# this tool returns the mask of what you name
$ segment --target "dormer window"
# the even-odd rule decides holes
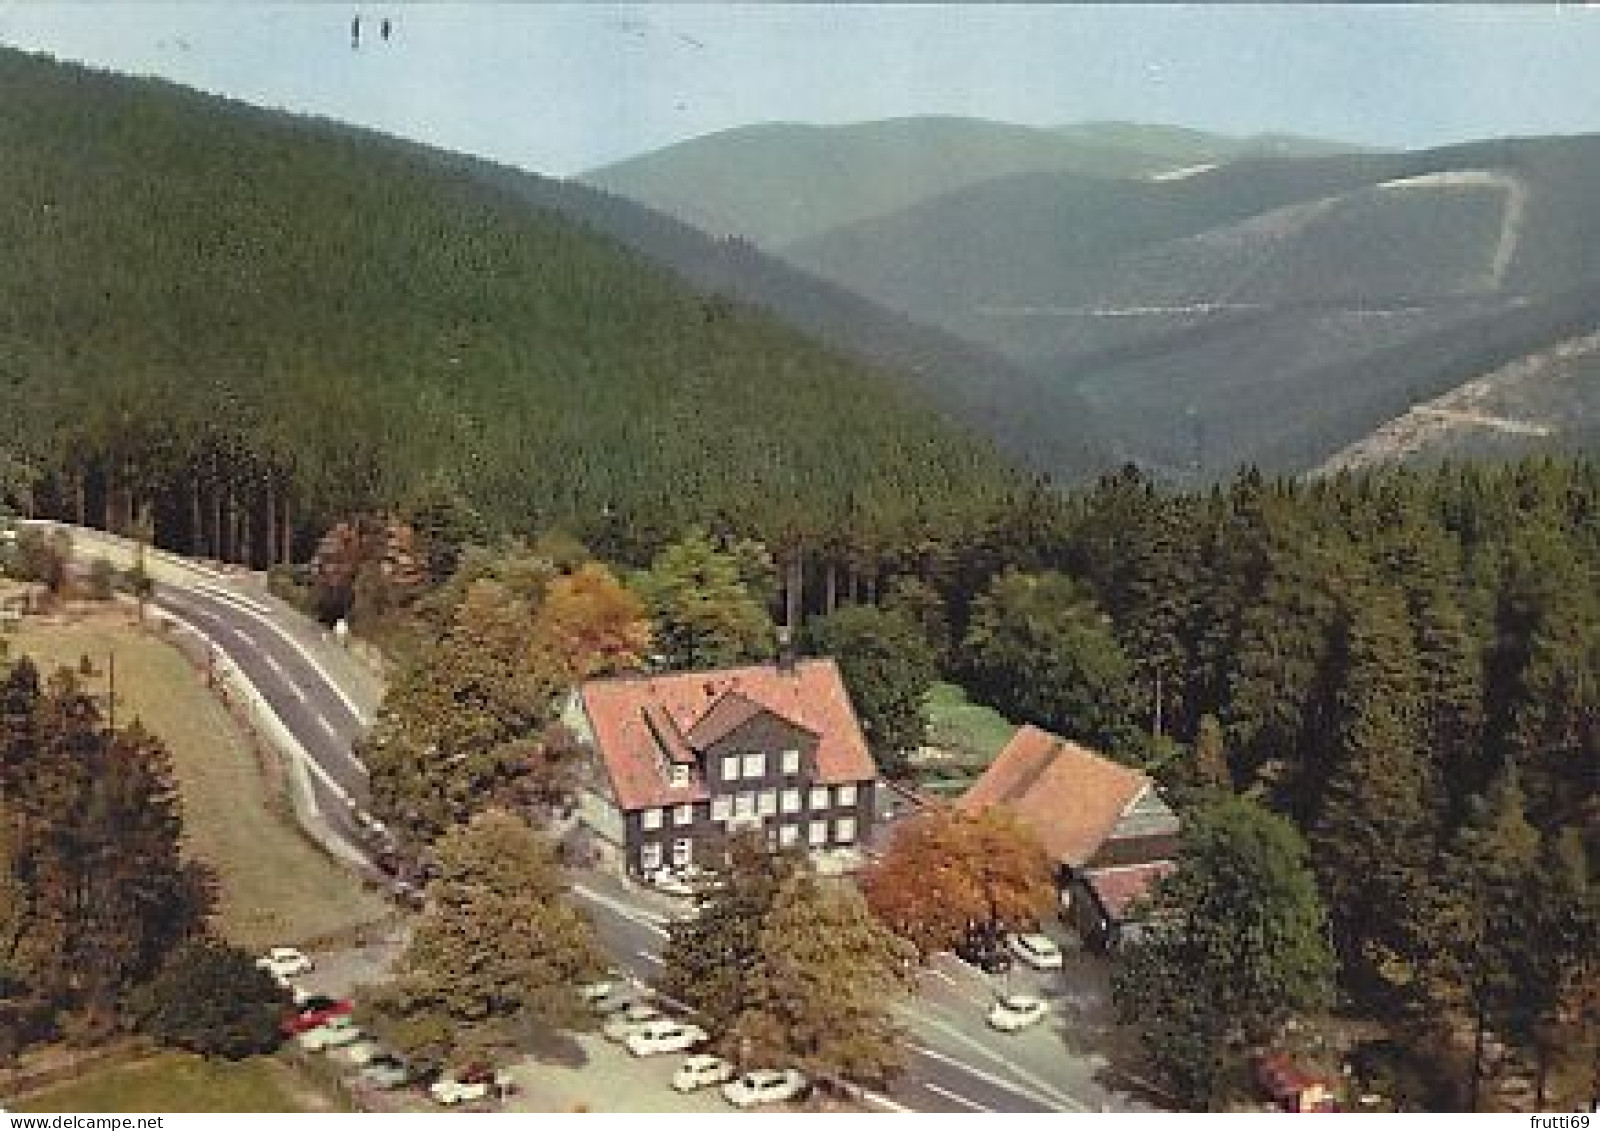
[[[672,788],[687,788],[690,783],[690,771],[688,766],[681,764],[672,764],[669,770],[669,783]]]

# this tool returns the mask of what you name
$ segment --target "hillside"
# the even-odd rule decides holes
[[[798,264],[893,308],[1003,353],[1040,383],[1075,387],[1095,411],[1096,430],[1115,458],[1135,460],[1167,475],[1211,477],[1247,460],[1290,471],[1312,467],[1397,413],[1515,357],[1584,330],[1600,309],[1578,298],[1600,279],[1600,222],[1586,202],[1600,186],[1600,138],[1547,138],[1482,143],[1414,153],[1244,159],[1174,179],[1112,183],[1056,174],[1031,174],[989,182],[799,244],[786,251]],[[1048,426],[1022,396],[1013,411]]]
[[[766,248],[779,248],[849,224],[884,215],[983,181],[1028,172],[1061,172],[1110,178],[1142,177],[1198,163],[1224,161],[1272,143],[1163,127],[1108,122],[1047,129],[956,117],[915,117],[830,126],[778,123],[742,127],[691,140],[589,172],[581,180],[668,213],[713,236],[739,236]]]
[[[1007,487],[1014,474],[988,446],[932,414],[902,380],[822,347],[757,310],[701,296],[633,251],[514,194],[348,129],[261,111],[150,81],[118,78],[0,51],[0,231],[9,255],[0,290],[0,447],[30,468],[41,510],[120,525],[147,511],[162,543],[262,562],[279,556],[287,524],[301,545],[329,517],[353,509],[393,506],[442,481],[508,530],[561,521],[584,531],[622,527],[645,544],[696,520],[723,520],[766,535],[835,529],[852,515],[961,508]]]

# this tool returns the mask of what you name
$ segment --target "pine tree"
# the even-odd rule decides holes
[[[1331,767],[1312,838],[1313,856],[1332,915],[1335,938],[1353,985],[1366,994],[1388,995],[1411,984],[1416,947],[1409,916],[1424,892],[1434,885],[1441,786],[1428,752],[1420,670],[1403,600],[1390,589],[1376,586],[1356,597],[1336,660],[1344,675],[1337,697]]]

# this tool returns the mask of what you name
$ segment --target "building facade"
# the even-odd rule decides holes
[[[635,877],[705,864],[712,845],[736,830],[760,830],[772,847],[804,848],[847,868],[871,832],[878,775],[836,665],[826,658],[720,670],[616,677],[589,681],[575,691],[564,720],[592,752],[594,773],[580,808],[582,819],[605,853]]]

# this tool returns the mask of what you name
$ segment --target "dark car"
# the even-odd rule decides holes
[[[1004,974],[1012,968],[1014,960],[1004,943],[1002,933],[983,925],[971,926],[966,935],[955,949],[956,956],[990,974]]]

